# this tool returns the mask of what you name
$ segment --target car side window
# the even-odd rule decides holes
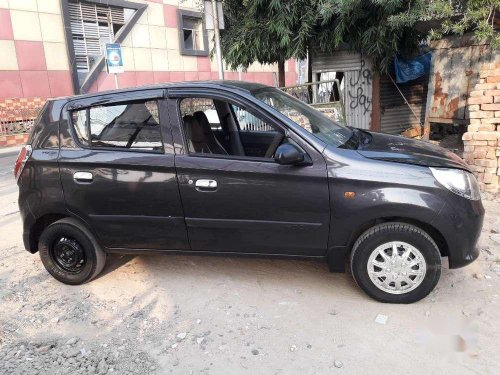
[[[180,110],[182,118],[187,115],[193,115],[197,112],[203,112],[206,116],[210,126],[212,130],[222,130],[221,125],[215,106],[213,99],[203,98],[186,98],[181,101],[180,106]]]
[[[183,126],[183,131],[189,154],[207,154],[272,159],[274,151],[284,139],[284,131],[280,128],[265,121],[241,106],[222,100],[206,98],[185,98],[180,101],[179,108]]]
[[[80,143],[87,145],[88,143],[88,137],[87,114],[87,110],[80,110],[72,112],[72,122],[78,139]]]
[[[248,132],[265,131],[272,132],[276,130],[273,126],[269,125],[263,121],[246,110],[238,106],[233,104],[232,107],[239,125],[240,131],[244,132]]]
[[[158,105],[156,101],[135,101],[110,105],[93,107],[72,112],[72,120],[74,129],[80,143],[95,148],[112,148],[151,151],[161,151],[163,148],[158,111]]]

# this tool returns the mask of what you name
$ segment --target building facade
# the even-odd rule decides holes
[[[192,0],[104,0],[0,0],[0,100],[46,98],[113,89],[117,86],[114,77],[106,72],[104,60],[104,44],[112,42],[121,42],[125,72],[118,75],[117,83],[119,88],[175,81],[218,79],[216,62],[209,57],[212,49],[212,31],[206,30],[202,10],[197,5],[203,2]],[[254,64],[245,72],[225,70],[225,78],[259,82],[270,85],[277,85],[277,66]],[[287,85],[295,84],[297,77],[294,60],[286,64]]]

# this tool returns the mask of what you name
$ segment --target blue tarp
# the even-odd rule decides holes
[[[404,83],[421,77],[429,74],[430,70],[431,60],[432,56],[432,52],[429,52],[422,55],[407,60],[396,57],[394,57],[394,62],[396,81],[398,83]]]

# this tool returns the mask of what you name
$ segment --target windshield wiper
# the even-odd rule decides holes
[[[347,127],[351,129],[352,133],[348,140],[344,143],[337,147],[340,147],[338,148],[352,149],[356,149],[359,147],[360,143],[360,138],[358,132],[357,132],[353,129],[355,128]]]
[[[349,126],[348,128],[350,128],[356,135],[358,139],[358,145],[365,145],[371,142],[372,138],[371,134],[368,132],[364,130],[357,128]]]

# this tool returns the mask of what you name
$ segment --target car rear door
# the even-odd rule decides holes
[[[312,165],[304,166],[278,165],[272,158],[225,155],[189,154],[180,106],[185,98],[211,98],[221,101],[227,101],[247,109],[266,123],[283,128],[254,104],[241,98],[236,99],[229,93],[225,94],[209,90],[187,93],[180,89],[169,91],[170,116],[176,153],[176,168],[191,248],[196,251],[252,253],[290,255],[325,256],[327,248],[330,212],[326,165],[321,153],[294,134],[288,134],[311,157]]]
[[[101,244],[110,249],[135,249],[178,250],[189,249],[187,235],[175,171],[171,134],[168,124],[168,115],[163,98],[164,90],[156,89],[98,96],[69,102],[63,110],[63,119],[61,123],[61,147],[59,161],[61,180],[68,210],[85,221],[96,234]]]

